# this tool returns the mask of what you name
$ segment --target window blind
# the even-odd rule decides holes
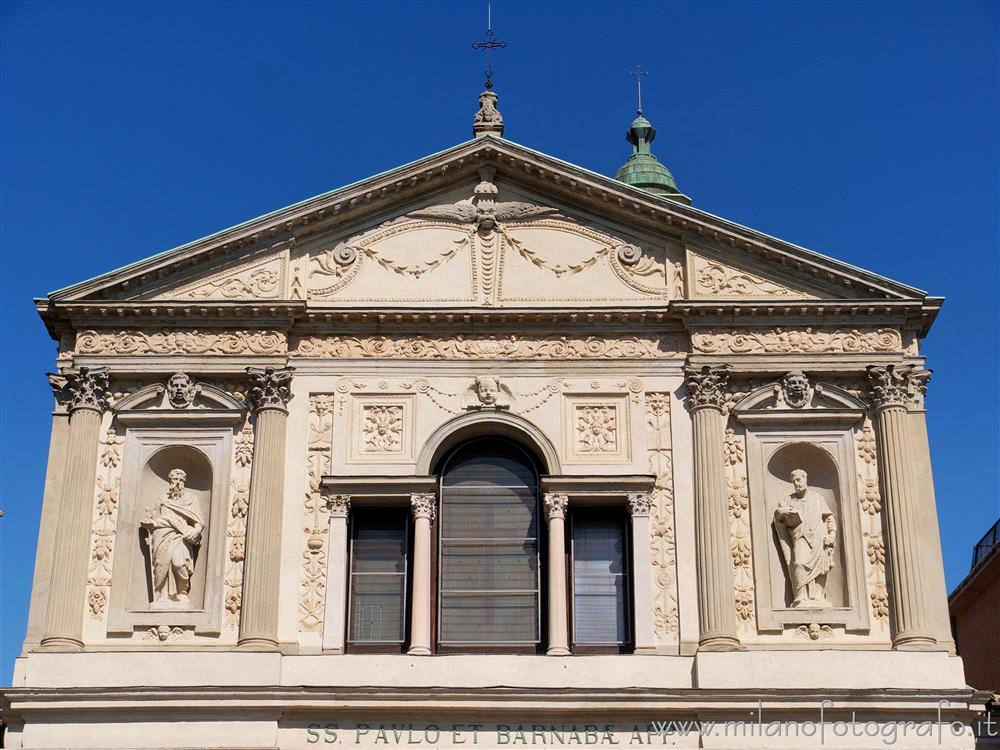
[[[573,617],[574,643],[580,645],[620,645],[628,642],[628,583],[626,571],[624,519],[619,515],[586,513],[578,512],[573,515]]]
[[[446,465],[442,478],[440,523],[439,578],[439,641],[444,645],[536,644],[540,639],[539,604],[538,523],[537,477],[531,461],[515,446],[496,440],[480,440],[469,444],[455,453]]]
[[[407,519],[405,511],[396,509],[365,509],[352,512],[351,595],[349,640],[354,643],[402,643],[405,638],[405,623]]]

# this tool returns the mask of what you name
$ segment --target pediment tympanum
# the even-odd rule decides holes
[[[402,303],[410,305],[460,304],[493,306],[562,304],[578,302],[641,303],[669,299],[680,286],[680,250],[623,239],[561,214],[556,208],[523,201],[495,201],[496,187],[485,177],[470,199],[427,206],[345,240],[309,253],[308,299],[325,303]]]

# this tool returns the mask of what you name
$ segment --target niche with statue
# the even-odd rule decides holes
[[[857,489],[852,427],[862,422],[867,406],[849,393],[829,384],[811,383],[805,374],[795,371],[774,384],[757,388],[733,407],[733,415],[746,429],[747,471],[757,628],[761,633],[779,633],[794,626],[840,626],[849,632],[868,632],[870,626],[865,585],[861,523]]]
[[[234,435],[243,425],[245,411],[239,401],[211,385],[194,383],[190,377],[178,372],[163,385],[152,385],[122,400],[115,410],[115,419],[126,428],[121,489],[108,624],[108,634],[126,635],[159,627],[180,628],[208,635],[221,633],[226,533],[226,517]]]

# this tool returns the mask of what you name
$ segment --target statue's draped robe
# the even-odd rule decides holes
[[[827,520],[832,514],[822,497],[810,489],[801,499],[793,493],[781,503],[775,514],[775,526],[788,569],[795,600],[805,597],[806,585],[833,568],[833,550],[823,548],[828,533]],[[799,514],[801,522],[798,526],[790,527],[778,519],[778,514],[792,510]]]
[[[188,593],[189,581],[194,569],[193,558],[189,546],[182,537],[191,531],[195,525],[204,526],[194,498],[190,493],[185,492],[180,501],[172,500],[169,494],[160,499],[160,512],[150,531],[150,548],[153,572],[154,599],[161,591],[170,597]]]

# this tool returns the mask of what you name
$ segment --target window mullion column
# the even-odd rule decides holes
[[[651,495],[647,493],[628,494],[627,503],[631,519],[633,600],[634,634],[634,653],[641,654],[655,653],[655,640],[653,602],[653,580],[650,541],[650,523]]]
[[[568,504],[568,495],[548,492],[544,497],[544,509],[546,521],[548,525],[548,557],[547,561],[548,573],[548,642],[547,655],[560,656],[569,654],[567,598],[566,580],[565,531],[565,517]]]
[[[322,646],[324,651],[341,654],[345,652],[345,643],[348,572],[348,518],[350,507],[350,495],[331,495],[326,501],[330,516],[328,538],[326,592]]]
[[[412,587],[411,626],[409,655],[430,655],[431,611],[431,562],[432,546],[431,525],[436,516],[436,496],[432,493],[416,493],[411,495],[411,510],[414,520],[413,583]]]

